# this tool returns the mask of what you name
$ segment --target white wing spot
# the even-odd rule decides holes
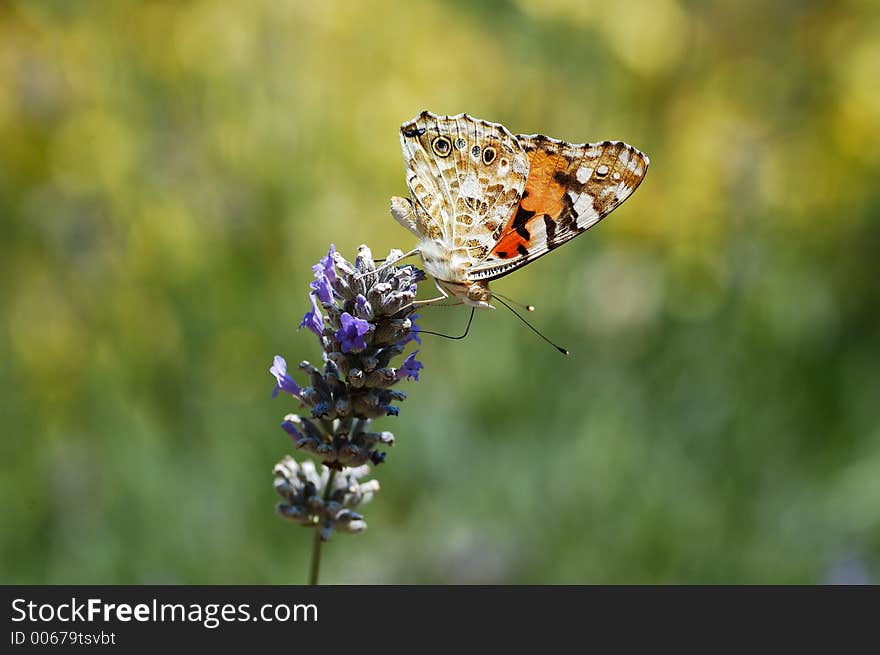
[[[594,208],[593,198],[590,194],[584,193],[579,194],[573,191],[567,192],[573,203],[573,208],[578,217],[578,224],[580,225],[590,220],[599,217]]]
[[[608,166],[604,164],[601,164],[596,170],[596,174],[599,176],[604,176],[608,174],[609,170]]]
[[[507,219],[507,214],[509,213],[509,209],[505,206],[502,206],[494,208],[493,212],[485,222],[488,228],[489,223],[493,221],[496,225],[496,228]]]
[[[480,195],[480,186],[475,173],[471,172],[466,178],[460,187],[462,195],[466,197],[475,198]]]
[[[583,184],[587,182],[590,178],[593,172],[593,168],[582,166],[577,170],[576,177],[577,181]]]
[[[617,181],[621,179],[621,175],[620,173],[615,171],[612,176],[615,181]]]

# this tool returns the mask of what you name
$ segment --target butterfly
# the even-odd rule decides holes
[[[442,296],[423,303],[454,297],[473,307],[492,308],[489,282],[517,270],[592,227],[629,197],[645,177],[650,159],[632,146],[619,141],[573,144],[541,135],[513,135],[504,126],[463,114],[442,117],[425,110],[399,129],[410,199],[395,197],[391,200],[391,216],[419,239],[416,249]]]

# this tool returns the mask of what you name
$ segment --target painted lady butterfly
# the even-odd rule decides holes
[[[447,298],[451,294],[470,306],[492,308],[488,283],[529,263],[596,224],[632,194],[646,174],[649,158],[624,142],[608,141],[575,145],[540,135],[512,135],[504,126],[464,115],[441,117],[426,111],[400,127],[400,137],[411,199],[392,197],[391,211],[394,218],[419,238],[419,244],[411,254],[420,254],[426,270],[434,279],[441,296],[426,303]]]

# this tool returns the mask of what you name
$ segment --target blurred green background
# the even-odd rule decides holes
[[[379,255],[415,243],[388,215],[388,197],[406,193],[396,129],[421,110],[477,115],[523,133],[540,132],[571,141],[622,139],[650,154],[652,168],[640,190],[605,223],[494,287],[538,307],[533,321],[574,353],[563,359],[503,311],[480,314],[464,343],[424,338],[422,381],[406,383],[401,415],[378,422],[399,440],[376,474],[384,490],[364,509],[370,529],[361,536],[338,535],[325,550],[322,580],[335,583],[788,583],[877,581],[880,571],[880,11],[876,2],[737,2],[530,0],[482,2],[45,2],[25,0],[0,4],[0,493],[0,583],[299,583],[305,581],[311,533],[275,516],[271,469],[292,446],[278,422],[297,406],[288,398],[272,399],[271,357],[320,360],[314,336],[295,327],[306,308],[310,267],[332,242],[350,258],[364,241]],[[457,334],[468,313],[462,308],[423,311],[423,327]]]

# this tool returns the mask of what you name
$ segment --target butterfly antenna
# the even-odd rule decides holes
[[[505,295],[493,291],[493,296],[506,300],[513,305],[517,306],[529,312],[534,312],[536,308],[532,305],[526,304],[516,301]]]
[[[552,346],[557,350],[564,355],[570,355],[569,351],[553,342],[533,326],[512,307],[495,293],[494,297],[498,299],[500,303],[509,309],[517,318],[542,339]]]
[[[428,334],[438,336],[452,340],[460,340],[465,338],[468,334],[474,316],[475,310],[473,306],[470,314],[467,324],[466,328],[463,334],[458,336],[452,336],[444,334],[431,331],[423,330],[418,330],[417,334],[421,335],[424,334]]]

